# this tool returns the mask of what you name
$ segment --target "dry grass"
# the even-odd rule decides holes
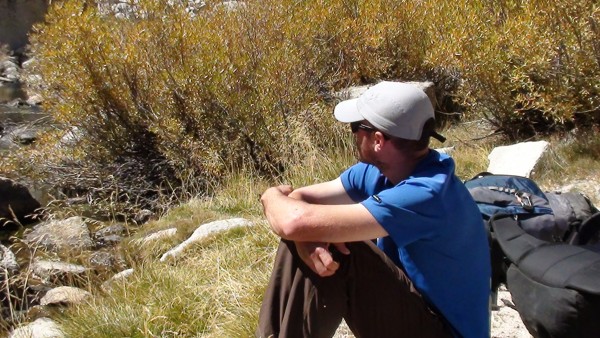
[[[262,295],[267,282],[277,244],[277,238],[271,234],[262,217],[258,197],[268,184],[285,183],[299,186],[335,178],[348,165],[354,161],[350,137],[342,137],[339,144],[327,154],[307,158],[304,166],[298,166],[287,175],[270,182],[239,173],[230,177],[227,184],[212,198],[192,200],[172,210],[160,220],[148,224],[123,245],[123,250],[129,253],[135,273],[120,283],[108,294],[93,292],[97,295],[88,303],[68,310],[58,319],[68,336],[107,337],[249,337],[253,334]],[[542,163],[540,180],[544,184],[562,184],[599,174],[598,141],[589,137],[560,143],[558,138],[550,139],[553,151]],[[497,136],[489,136],[490,130],[478,121],[456,125],[444,131],[448,146],[455,146],[454,155],[459,176],[466,179],[487,168],[487,155],[494,145],[506,142]],[[217,219],[243,216],[256,222],[253,227],[233,230],[210,238],[189,248],[180,258],[164,263],[159,262],[159,256],[183,240],[201,224]],[[150,233],[170,227],[179,228],[176,237],[141,246],[137,240]]]
[[[187,251],[184,256],[169,263],[161,263],[151,257],[144,257],[135,265],[135,273],[122,283],[115,283],[110,294],[97,296],[89,303],[70,310],[59,320],[68,336],[107,337],[197,337],[250,337],[257,318],[257,309],[267,280],[276,241],[262,222],[251,228],[234,230],[209,239]]]

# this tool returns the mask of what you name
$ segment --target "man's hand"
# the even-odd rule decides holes
[[[336,272],[339,267],[339,263],[333,260],[333,258],[329,249],[329,243],[315,242],[294,242],[299,255],[308,267],[320,276],[323,277],[331,276]],[[350,252],[344,243],[334,243],[333,245],[342,253],[348,255]]]
[[[286,196],[288,196],[294,190],[292,186],[290,185],[280,185],[278,186],[274,186],[269,188],[263,193],[263,197],[267,197],[271,194],[278,194],[276,195],[282,194]]]

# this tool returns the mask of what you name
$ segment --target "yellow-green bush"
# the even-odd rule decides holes
[[[311,1],[280,0],[246,1],[231,9],[213,0],[192,16],[183,7],[158,0],[139,0],[136,18],[125,20],[98,13],[95,1],[56,1],[34,40],[35,51],[40,57],[39,71],[44,77],[49,112],[66,127],[77,126],[85,136],[75,153],[74,161],[98,164],[78,166],[93,173],[104,170],[116,177],[137,176],[156,185],[164,181],[176,186],[191,178],[204,191],[233,169],[248,169],[260,175],[279,175],[290,165],[300,164],[324,147],[332,146],[341,135],[331,115],[331,92],[348,85],[375,82],[382,79],[433,80],[439,85],[439,92],[456,104],[439,106],[439,110],[457,110],[464,114],[484,116],[513,137],[533,131],[542,122],[549,126],[572,122],[574,112],[597,112],[600,68],[599,21],[599,5],[593,0],[521,1],[435,1],[351,0]]]
[[[600,5],[597,1],[587,0],[568,1],[564,0],[550,1],[538,0],[470,2],[460,0],[440,3],[436,9],[439,13],[433,27],[438,27],[437,43],[428,56],[432,66],[440,66],[459,70],[461,79],[456,95],[472,114],[481,113],[505,133],[514,138],[529,136],[538,131],[556,130],[572,124],[577,117],[589,120],[600,111]]]
[[[64,126],[79,128],[85,136],[81,143],[83,159],[98,163],[136,163],[135,174],[153,178],[157,163],[161,163],[160,179],[183,180],[184,173],[201,182],[210,182],[236,168],[249,168],[261,175],[278,175],[290,164],[298,163],[321,147],[329,145],[340,137],[324,99],[331,90],[352,82],[389,76],[409,75],[417,66],[426,49],[416,44],[408,44],[402,34],[408,20],[395,2],[373,4],[357,1],[304,2],[286,1],[249,2],[232,10],[211,2],[196,16],[191,16],[180,6],[172,6],[160,1],[148,0],[138,2],[138,19],[123,20],[101,15],[92,2],[61,2],[55,4],[35,39],[35,51],[40,57],[39,71],[44,77],[49,112]],[[386,4],[393,5],[395,15],[383,15]],[[103,170],[92,164],[86,171]],[[111,171],[122,169],[108,165]]]

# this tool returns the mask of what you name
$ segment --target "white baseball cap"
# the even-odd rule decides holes
[[[348,123],[366,120],[377,129],[387,135],[410,140],[417,140],[421,138],[424,124],[430,119],[434,118],[434,110],[430,100],[423,90],[411,84],[407,83],[383,81],[371,87],[357,98],[340,102],[334,109],[334,117],[341,122]],[[445,138],[433,130],[430,135],[443,143]]]

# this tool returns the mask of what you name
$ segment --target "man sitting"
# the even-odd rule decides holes
[[[340,122],[349,123],[355,138],[360,162],[351,167],[334,180],[293,190],[289,185],[268,188],[261,197],[265,215],[273,231],[282,238],[276,257],[275,265],[259,316],[258,337],[332,337],[343,318],[357,337],[489,337],[490,260],[487,238],[480,213],[468,191],[455,175],[455,165],[452,159],[429,148],[429,137],[444,140],[435,130],[434,112],[430,100],[424,92],[413,85],[394,82],[382,82],[370,88],[358,98],[340,102],[335,109],[335,116]]]

